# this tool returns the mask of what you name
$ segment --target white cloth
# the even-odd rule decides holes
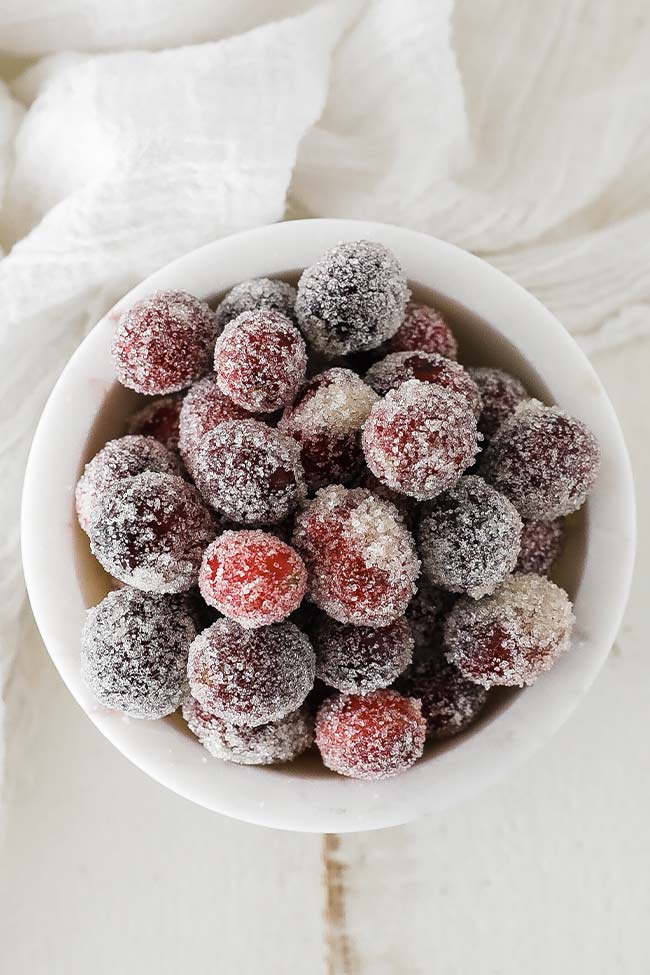
[[[2,470],[2,573],[0,577],[0,681],[15,649],[15,624],[24,601],[18,557],[17,525],[21,474],[32,429],[52,382],[84,332],[126,288],[167,261],[215,237],[293,214],[371,218],[420,228],[480,253],[534,292],[592,349],[632,339],[650,329],[650,13],[644,0],[585,2],[578,0],[457,0],[372,0],[334,3],[189,0],[115,0],[6,0],[0,7],[0,50],[8,55],[0,91],[0,239],[7,255],[0,259],[0,442]],[[16,78],[18,57],[33,59]]]

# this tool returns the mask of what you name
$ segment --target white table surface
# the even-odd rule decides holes
[[[10,721],[14,730],[8,760],[8,790],[0,849],[0,972],[15,975],[172,975],[215,972],[231,975],[470,975],[644,974],[650,971],[648,866],[650,862],[650,762],[648,756],[650,665],[646,580],[650,569],[650,527],[643,499],[650,490],[650,457],[647,447],[650,404],[650,340],[601,354],[594,360],[623,422],[635,469],[640,509],[640,546],[635,583],[626,619],[610,659],[584,704],[546,749],[501,785],[444,816],[381,832],[334,837],[286,834],[229,821],[174,796],[129,765],[89,723],[61,683],[25,613],[24,644],[9,692]]]

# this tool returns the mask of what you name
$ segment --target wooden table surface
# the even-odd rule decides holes
[[[642,975],[650,970],[650,944],[645,933],[650,912],[648,807],[650,803],[649,718],[650,659],[646,580],[650,567],[648,516],[642,503],[638,571],[627,618],[608,663],[582,707],[541,754],[499,786],[443,816],[385,831],[345,836],[300,835],[271,831],[220,818],[171,794],[134,768],[91,726],[59,680],[26,613],[23,645],[9,695],[8,789],[0,850],[0,971],[9,975],[204,975],[295,975],[540,975],[572,973]],[[625,426],[641,499],[650,492],[648,433],[650,344],[647,340],[600,355],[594,360]]]

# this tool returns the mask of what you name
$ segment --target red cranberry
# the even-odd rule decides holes
[[[214,314],[206,303],[182,291],[159,291],[136,303],[121,316],[113,338],[111,352],[117,376],[122,384],[139,392],[151,395],[172,393],[188,386],[210,370],[218,328]]]
[[[515,413],[503,423],[486,451],[480,466],[480,473],[512,501],[524,518],[550,520],[577,510],[584,503],[596,480],[600,462],[600,451],[597,441],[586,425],[555,407],[547,407],[532,399],[519,406]]]
[[[212,518],[195,488],[178,477],[162,473],[146,472],[117,482],[105,494],[90,528],[89,535],[92,552],[107,572],[124,583],[149,592],[173,593],[186,591],[196,584],[203,551],[215,532]]]
[[[460,396],[435,385],[409,380],[374,406],[364,428],[362,442],[368,466],[373,474],[393,489],[421,500],[432,498],[455,483],[466,468],[470,466],[477,451],[476,423],[470,408]]]
[[[402,618],[381,629],[339,623],[323,615],[313,634],[316,657],[316,674],[325,683],[341,691],[362,693],[387,687],[403,672],[412,660],[414,641],[408,621]]]
[[[316,742],[325,765],[340,774],[355,778],[374,780],[388,778],[409,768],[423,753],[426,730],[426,724],[418,701],[405,697],[392,690],[379,690],[366,694],[337,695],[326,700],[319,709],[316,721]]]
[[[226,326],[215,346],[215,371],[220,389],[242,408],[252,411],[272,412],[285,406],[292,400],[306,373],[307,358],[304,340],[295,326],[285,316],[271,310],[260,310],[243,313]]]
[[[245,629],[233,620],[221,619],[200,634],[192,644],[189,651],[188,674],[192,694],[204,709],[230,722],[241,725],[256,726],[283,718],[302,704],[314,682],[315,659],[313,650],[306,636],[292,624],[287,622],[254,629]]]
[[[464,597],[458,600],[450,612],[445,623],[444,640],[447,659],[458,668],[467,679],[488,688],[493,685],[516,686],[534,683],[541,673],[549,669],[561,653],[568,649],[574,620],[571,603],[564,591],[542,576],[517,574],[512,576],[492,595],[477,601]]]
[[[363,626],[384,627],[402,616],[414,592],[419,569],[413,541],[393,506],[362,489],[349,489],[334,485],[320,490],[312,501],[297,515],[293,542],[305,561],[309,572],[308,595],[323,611],[340,622]]]
[[[199,586],[205,601],[224,615],[235,620],[244,627],[253,628],[284,620],[300,605],[306,589],[307,571],[297,552],[279,539],[264,531],[226,531],[205,550],[199,577]]]
[[[444,318],[436,309],[426,305],[409,302],[404,319],[397,332],[385,345],[386,352],[401,352],[418,351],[435,353],[456,361],[458,354],[458,346],[454,335]]]
[[[304,477],[300,460],[300,449],[294,440],[258,421],[225,421],[202,438],[194,463],[194,472],[197,485],[201,493],[211,506],[233,521],[253,525],[280,523],[293,511],[305,494]]]

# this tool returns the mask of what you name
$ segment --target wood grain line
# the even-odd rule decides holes
[[[327,971],[328,975],[358,975],[360,968],[347,929],[347,918],[346,901],[347,897],[346,880],[347,869],[340,857],[341,840],[337,834],[324,834],[323,839],[323,873],[325,889],[325,942]]]

